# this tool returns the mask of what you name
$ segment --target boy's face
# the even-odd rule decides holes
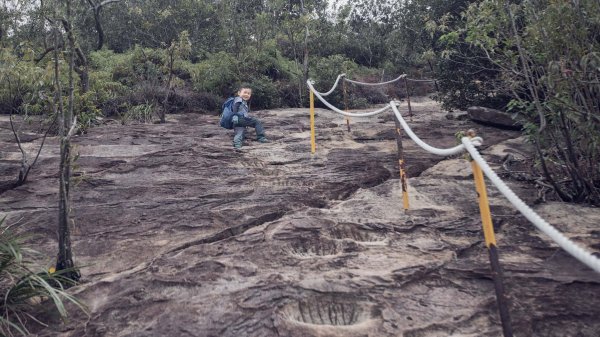
[[[247,101],[251,98],[252,92],[252,90],[248,88],[242,88],[238,93],[238,94],[243,100]]]

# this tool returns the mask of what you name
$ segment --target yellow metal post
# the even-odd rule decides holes
[[[311,154],[315,154],[316,150],[315,128],[315,122],[314,101],[314,95],[311,89],[310,94],[310,114],[311,142]]]
[[[486,189],[485,183],[483,177],[483,173],[481,169],[477,163],[473,160],[471,160],[471,164],[473,172],[476,187],[477,195],[478,193],[479,204],[482,222],[485,241],[488,248],[492,245],[496,246],[495,238],[489,205]]]
[[[504,337],[513,337],[512,327],[508,305],[508,301],[505,295],[505,291],[503,283],[503,274],[499,258],[499,255],[496,243],[487,193],[482,170],[475,160],[471,159],[471,164],[478,196],[480,210],[485,241],[489,256],[496,296],[502,327]],[[474,137],[474,132],[469,131],[469,136]]]
[[[409,208],[409,202],[408,195],[407,180],[405,168],[405,163],[403,153],[403,146],[402,141],[401,126],[397,118],[394,117],[394,121],[396,125],[396,131],[397,153],[397,157],[399,164],[399,170],[401,186],[402,189],[403,207],[406,213]]]
[[[400,159],[399,161],[400,173],[401,184],[402,188],[403,202],[403,207],[406,213],[407,210],[408,212],[409,206],[409,202],[407,184],[407,180],[404,163],[404,160]]]

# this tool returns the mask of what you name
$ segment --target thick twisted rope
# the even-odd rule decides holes
[[[361,82],[352,80],[345,78],[343,79],[347,82],[360,85],[371,86],[379,86],[393,83],[400,80],[401,79],[405,78],[407,76],[406,74],[402,74],[397,78],[389,81],[377,83],[373,83]]]
[[[416,82],[434,82],[437,80],[435,79],[416,79],[406,78],[407,81]]]
[[[600,259],[584,249],[568,238],[547,222],[542,218],[519,198],[497,175],[491,168],[479,153],[475,147],[482,145],[482,139],[479,137],[463,137],[461,140],[462,144],[451,148],[443,149],[432,147],[420,139],[411,129],[403,118],[396,105],[398,102],[392,101],[381,109],[374,111],[362,113],[348,113],[337,108],[325,100],[314,88],[310,80],[307,83],[309,88],[324,104],[335,112],[346,116],[355,117],[366,117],[375,115],[391,108],[407,135],[418,145],[425,150],[431,153],[443,156],[448,156],[457,154],[466,150],[479,165],[484,173],[490,180],[515,208],[541,231],[547,235],[562,248],[578,260],[600,274]],[[337,83],[343,74],[338,77],[332,91],[337,85]]]
[[[422,141],[411,129],[403,118],[396,105],[396,102],[392,101],[391,100],[390,105],[396,117],[402,126],[408,136],[418,145],[425,150],[434,154],[442,156],[448,156],[458,154],[465,151],[465,146],[461,144],[452,148],[442,149],[433,147]],[[482,143],[482,138],[478,137],[473,137],[472,141],[476,146],[480,146]]]
[[[466,149],[474,160],[478,163],[484,173],[490,180],[515,208],[541,231],[554,240],[558,245],[577,259],[595,271],[600,273],[600,259],[596,257],[565,236],[543,219],[517,196],[497,175],[491,168],[475,148],[471,140],[467,137],[463,137],[461,140]]]
[[[346,74],[345,73],[338,75],[338,76],[332,88],[327,92],[323,93],[319,93],[315,90],[312,91],[316,94],[318,93],[321,96],[327,96],[334,92],[334,91],[338,85],[338,83],[341,78],[345,78]]]
[[[335,112],[345,116],[352,117],[366,117],[375,115],[383,112],[389,109],[391,105],[387,105],[380,109],[374,111],[357,113],[351,113],[343,111],[337,108],[330,103],[325,100],[320,93],[315,90],[310,80],[308,80],[307,83],[308,87],[321,102]]]

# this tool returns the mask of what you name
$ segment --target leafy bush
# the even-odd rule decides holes
[[[237,60],[230,54],[223,52],[209,55],[207,59],[202,61],[198,64],[192,65],[190,71],[192,75],[192,80],[193,88],[198,91],[209,92],[222,96],[228,96],[237,90],[235,84],[239,82],[238,64]]]
[[[301,83],[302,82],[300,78],[293,81],[281,81],[276,83],[276,85],[279,89],[281,101],[282,106],[293,107],[297,107],[301,106],[301,95],[306,92],[306,86]]]
[[[600,3],[593,1],[571,2],[520,2],[511,4],[487,0],[472,4],[465,13],[465,27],[462,32],[465,36],[465,41],[482,51],[490,61],[500,69],[496,80],[498,90],[507,90],[513,99],[510,106],[525,122],[525,131],[536,147],[539,166],[549,184],[560,198],[566,201],[600,204],[600,121],[597,117],[600,113],[600,82],[600,41],[597,33],[600,29]]]
[[[153,118],[154,113],[156,109],[154,105],[149,103],[127,107],[126,111],[120,115],[121,124],[125,125],[129,124],[133,122],[144,123],[151,123]]]
[[[311,79],[315,81],[314,85],[316,90],[323,92],[329,91],[333,86],[339,74],[345,73],[351,79],[358,68],[357,64],[342,55],[333,55],[325,58],[319,58],[310,73]],[[337,88],[331,95],[327,96],[327,100],[335,106],[340,107],[344,105],[343,96],[343,83],[340,82]]]
[[[218,115],[222,112],[220,111],[223,101],[220,96],[207,92],[190,92],[188,98],[185,102],[185,108],[191,112],[198,112]]]
[[[471,106],[483,106],[496,109],[504,109],[511,99],[507,92],[508,87],[502,88],[501,72],[499,68],[484,57],[482,52],[462,45],[456,45],[455,48],[459,48],[461,52],[458,52],[450,58],[440,60],[439,65],[439,71],[437,75],[439,91],[439,98],[444,108],[465,110]]]
[[[86,92],[88,93],[82,94],[76,92],[74,96],[74,111],[76,115],[77,119],[78,127],[79,128],[78,132],[85,132],[91,127],[97,123],[98,117],[102,117],[102,111],[98,107],[98,103],[95,98],[95,93],[90,91]]]
[[[4,48],[0,50],[0,112],[5,113],[19,113],[26,107],[29,113],[35,114],[45,110],[46,102],[44,98],[52,89],[52,79],[44,68],[38,66],[31,60],[19,58],[13,54],[10,50]]]
[[[280,92],[274,83],[268,77],[264,76],[259,77],[254,79],[248,84],[252,89],[252,97],[251,101],[252,109],[258,110],[259,109],[268,109],[278,107],[281,105],[281,96]]]

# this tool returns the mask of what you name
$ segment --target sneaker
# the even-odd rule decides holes
[[[238,150],[242,148],[242,144],[240,143],[234,143],[233,145],[234,149]]]
[[[257,141],[261,143],[267,143],[270,141],[265,137],[264,136],[259,138],[258,139]]]

